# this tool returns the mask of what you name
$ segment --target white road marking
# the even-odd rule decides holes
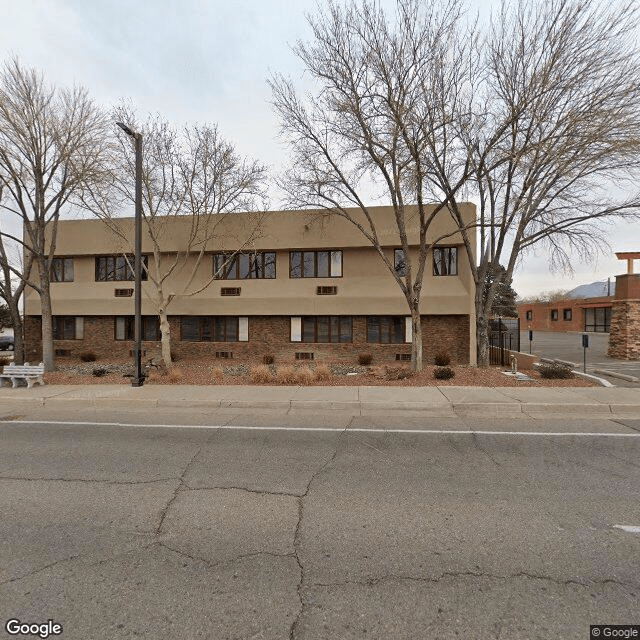
[[[614,525],[614,528],[617,528],[630,533],[640,533],[640,526],[626,525]]]
[[[417,434],[427,435],[431,434],[460,435],[532,436],[561,437],[621,437],[640,438],[640,432],[632,433],[586,432],[544,432],[522,431],[451,430],[443,429],[406,429],[396,428],[338,427],[298,427],[276,426],[240,425],[193,425],[163,424],[76,422],[15,420],[13,421],[0,421],[0,426],[3,424],[22,425],[26,424],[37,425],[89,426],[134,427],[152,428],[201,429],[208,429],[250,431],[339,432],[386,433]]]

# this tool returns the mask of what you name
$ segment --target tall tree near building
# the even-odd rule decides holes
[[[488,320],[502,282],[510,282],[516,266],[535,245],[547,249],[551,268],[570,270],[572,257],[590,258],[606,245],[604,226],[608,220],[637,217],[640,203],[636,188],[640,158],[640,58],[636,40],[639,25],[637,5],[583,0],[518,0],[512,5],[504,4],[481,43],[479,59],[483,73],[479,73],[472,110],[458,112],[454,117],[457,151],[472,170],[468,188],[479,200],[480,261],[474,272],[477,287],[476,298],[479,364],[488,364]],[[444,196],[455,212],[457,195],[457,176],[447,176],[447,166],[438,167],[438,179]],[[506,120],[511,125],[496,137]],[[466,238],[469,253],[475,249]]]
[[[151,243],[152,251],[146,269],[147,278],[153,292],[150,296],[159,318],[162,361],[167,366],[171,365],[171,333],[168,319],[169,307],[176,298],[194,295],[209,287],[216,276],[211,268],[203,279],[201,266],[210,254],[213,238],[227,255],[227,263],[240,251],[249,250],[259,235],[262,213],[266,208],[264,187],[266,168],[257,161],[240,157],[231,143],[222,138],[216,126],[190,126],[178,131],[160,117],[150,117],[145,123],[138,123],[135,113],[129,106],[121,106],[115,111],[114,120],[123,122],[143,135],[143,232]],[[102,217],[117,234],[130,242],[131,236],[114,214],[114,204],[119,203],[133,203],[135,194],[134,171],[135,160],[129,136],[120,134],[121,163],[113,184],[117,192],[106,202],[93,202],[91,208]],[[190,222],[179,249],[167,250],[176,217],[188,217]],[[224,230],[227,216],[241,214],[246,222],[242,237],[226,236]]]
[[[491,308],[491,316],[518,317],[516,301],[517,295],[511,286],[512,282],[506,273],[506,269],[500,265],[497,270],[491,269],[491,274],[484,284],[484,295],[488,297],[489,291],[493,290],[493,302]],[[496,277],[500,281],[496,284],[493,283]],[[495,276],[492,274],[496,272]]]
[[[31,256],[25,260],[25,269],[21,270],[8,262],[8,251],[0,252],[2,268],[7,269],[37,291],[40,297],[42,313],[42,340],[43,360],[46,370],[54,369],[49,262],[55,251],[57,222],[63,211],[71,209],[88,185],[97,190],[97,184],[106,177],[104,161],[110,151],[109,124],[105,114],[95,105],[82,88],[60,89],[46,85],[42,75],[34,70],[24,69],[16,58],[5,64],[0,73],[0,184],[3,188],[0,203],[4,218],[0,236],[4,241],[16,242]],[[5,220],[15,217],[17,231],[11,232]],[[32,263],[31,270],[26,269]]]
[[[412,320],[412,369],[422,370],[422,338],[420,299],[429,250],[443,238],[427,238],[436,215],[446,215],[444,202],[432,207],[430,147],[440,144],[439,122],[461,97],[460,89],[472,51],[473,40],[461,37],[462,7],[458,0],[446,0],[435,4],[414,0],[398,0],[393,21],[376,2],[365,0],[341,6],[333,2],[309,20],[313,35],[311,43],[299,43],[295,50],[317,87],[315,93],[300,98],[291,81],[277,74],[270,80],[275,108],[280,117],[282,134],[292,148],[291,168],[281,182],[290,207],[324,210],[329,215],[341,216],[357,227],[376,250],[405,297]],[[381,228],[366,203],[373,192],[394,208],[393,229]],[[402,269],[397,269],[393,257],[384,250],[391,245],[403,249],[405,261]],[[409,229],[417,221],[418,232],[417,251],[411,253]],[[347,207],[356,208],[354,216]]]

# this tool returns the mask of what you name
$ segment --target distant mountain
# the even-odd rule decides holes
[[[583,298],[600,297],[615,294],[615,279],[612,278],[609,285],[607,281],[600,281],[582,285],[575,288],[567,293],[567,298]]]

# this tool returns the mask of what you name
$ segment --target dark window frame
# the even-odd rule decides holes
[[[331,316],[301,316],[301,339],[295,343],[316,344],[344,344],[353,342],[353,316]],[[307,334],[312,333],[308,331],[309,325],[313,324],[313,339],[305,339],[305,324],[306,322]],[[342,340],[343,328],[348,330],[349,339]],[[328,339],[317,339],[326,335]],[[326,327],[322,327],[320,323],[325,323],[326,320]]]
[[[230,343],[240,342],[240,316],[182,316],[180,322],[180,340],[184,342],[207,342]],[[197,337],[194,339],[185,337],[185,321],[197,322]],[[222,332],[220,335],[219,330],[222,323]],[[220,337],[223,339],[216,339]]]
[[[135,316],[114,316],[114,340],[120,342],[131,341],[135,340]],[[159,342],[161,339],[161,335],[159,323],[159,317],[155,315],[145,315],[141,317],[141,327],[142,341],[149,342]],[[117,326],[119,318],[124,318],[124,338],[117,338]],[[149,337],[151,335],[154,337]]]
[[[572,309],[570,308],[564,308],[563,311],[563,321],[572,321]]]
[[[107,254],[95,256],[95,282],[122,282],[134,280],[134,256],[130,254]],[[143,253],[142,260],[141,280],[146,281],[147,279],[148,261],[149,255]],[[122,277],[117,274],[123,271]]]
[[[214,253],[213,258],[213,272],[215,279],[222,280],[272,279],[276,279],[277,275],[277,253],[274,251],[260,251],[256,252],[240,252],[235,255],[223,253]],[[240,270],[240,266],[241,262],[244,257],[248,257],[248,271],[246,276],[242,277]],[[272,266],[272,270],[267,268]],[[272,260],[266,257],[270,256]],[[221,269],[220,273],[217,272]]]
[[[74,257],[54,257],[51,261],[49,267],[50,280],[52,283],[69,282],[74,282]]]
[[[344,251],[340,249],[323,249],[319,250],[313,249],[306,249],[302,250],[291,250],[289,253],[289,279],[314,278],[343,278]],[[340,275],[331,275],[332,253],[340,253]],[[319,271],[319,256],[322,254],[327,254],[327,263],[328,275],[318,275]],[[304,254],[313,254],[313,275],[305,275],[305,259]],[[294,267],[294,255],[300,254],[300,264]]]
[[[445,245],[446,246],[437,246],[433,248],[433,275],[438,277],[451,276],[458,276],[458,247]],[[439,274],[440,268],[443,268],[443,272]],[[455,255],[455,259],[452,262],[452,256]],[[447,256],[443,262],[442,257]]]
[[[366,321],[366,342],[372,344],[402,344],[406,343],[406,321],[405,316],[367,316]],[[399,325],[402,339],[397,339],[398,335],[396,332]],[[372,339],[377,335],[377,339]],[[382,338],[389,338],[387,340]]]
[[[550,317],[551,321],[558,321],[559,317],[559,310],[557,309],[551,309],[550,312]]]
[[[398,249],[394,249],[394,267],[397,277],[406,277],[407,271],[407,263],[406,256],[403,249],[402,248]]]
[[[76,318],[79,316],[59,315],[54,315],[52,318],[52,340],[80,340],[84,338],[77,338],[77,325]],[[65,335],[69,325],[72,329],[69,333],[73,335]]]
[[[527,310],[525,313],[525,319],[528,320],[532,320],[533,318],[533,311],[531,310]]]

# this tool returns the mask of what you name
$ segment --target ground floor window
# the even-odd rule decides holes
[[[126,340],[130,341],[135,339],[135,316],[120,316],[115,318],[115,340]],[[159,341],[160,337],[159,320],[158,316],[142,316],[141,321],[141,339],[147,341]]]
[[[72,340],[83,339],[84,335],[83,328],[84,330],[83,317],[69,316],[52,316],[52,331],[54,340]]]
[[[611,320],[611,307],[597,307],[595,308],[585,308],[585,331],[602,332],[609,332]]]
[[[228,316],[202,316],[198,317],[181,317],[181,335],[183,341],[189,341],[236,342],[240,340],[240,318]]]
[[[339,343],[352,342],[352,318],[347,316],[306,316],[301,319],[302,328],[301,341],[308,343]]]
[[[406,322],[405,317],[391,316],[369,316],[367,319],[367,342],[371,343],[394,344],[405,343],[405,332]]]

